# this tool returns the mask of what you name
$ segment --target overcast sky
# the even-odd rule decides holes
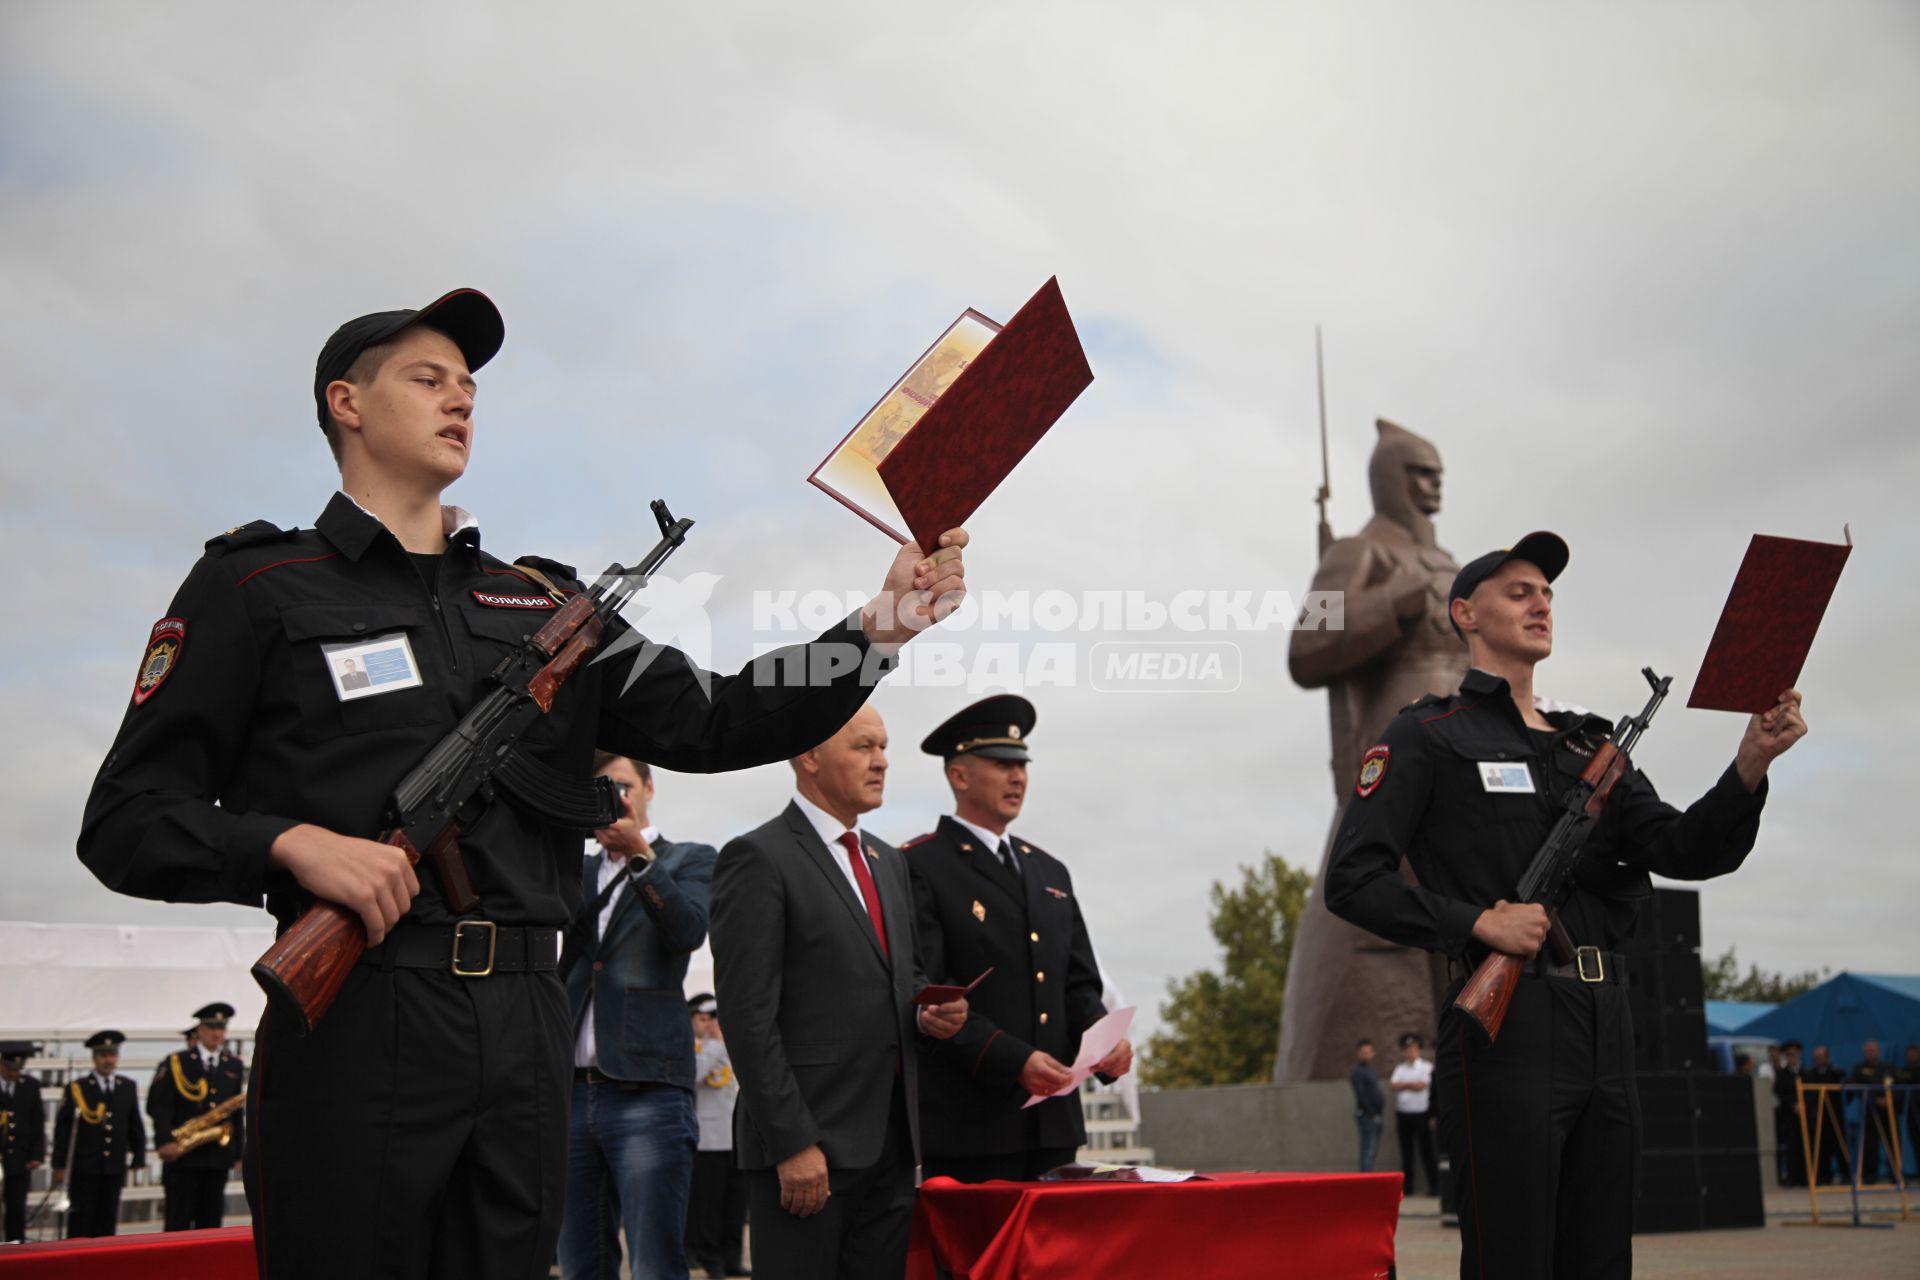
[[[1369,516],[1364,467],[1378,415],[1433,438],[1448,466],[1439,540],[1462,559],[1546,526],[1573,545],[1541,691],[1615,716],[1641,704],[1646,663],[1689,685],[1751,534],[1858,541],[1802,680],[1812,737],[1779,763],[1758,847],[1742,872],[1705,890],[1705,945],[1772,967],[1913,971],[1915,678],[1915,352],[1920,349],[1920,16],[1911,4],[1184,4],[324,6],[299,10],[60,1],[0,8],[0,521],[16,593],[0,675],[0,846],[7,858],[5,919],[256,924],[253,911],[154,905],[109,895],[72,855],[83,796],[120,718],[150,628],[206,538],[254,518],[310,526],[334,481],[309,395],[314,354],[339,321],[472,285],[500,303],[509,338],[483,376],[473,468],[450,496],[479,514],[489,549],[600,567],[652,544],[644,500],[661,495],[700,525],[672,568],[710,587],[714,662],[731,668],[752,653],[755,591],[874,589],[893,544],[804,482],[815,464],[925,345],[968,305],[1002,320],[1057,274],[1097,381],[973,521],[968,578],[979,590],[1303,591],[1315,565],[1313,324],[1325,325],[1335,527],[1350,533]],[[1215,962],[1206,891],[1267,849],[1310,866],[1330,815],[1325,699],[1288,681],[1282,632],[1199,636],[1240,646],[1234,693],[1147,694],[1040,688],[1031,802],[1017,830],[1071,864],[1096,943],[1119,986],[1151,1010],[1172,977]],[[876,697],[895,739],[888,803],[867,825],[896,840],[928,829],[945,800],[936,763],[913,748],[970,690],[889,686]],[[656,815],[670,836],[721,843],[785,803],[788,773],[772,768],[721,778],[662,777]],[[1742,724],[1673,700],[1639,755],[1669,800],[1690,801],[1729,761]],[[982,662],[980,644],[1108,638],[970,630],[946,636]]]

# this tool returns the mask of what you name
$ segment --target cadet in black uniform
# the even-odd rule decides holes
[[[558,932],[580,904],[580,839],[501,797],[459,835],[480,908],[457,921],[432,874],[376,840],[392,787],[489,687],[489,673],[580,584],[568,566],[530,558],[514,565],[482,551],[476,521],[440,497],[465,471],[475,437],[473,373],[502,346],[504,323],[488,298],[462,289],[420,309],[363,316],[340,327],[322,348],[313,383],[317,416],[340,467],[341,485],[311,531],[255,523],[214,538],[149,636],[126,717],[88,798],[79,856],[112,889],[157,900],[265,902],[284,927],[318,896],[360,915],[372,945],[322,1024],[305,1039],[265,1017],[251,1063],[246,1170],[261,1274],[276,1277],[544,1277],[560,1226],[572,1036],[556,965]],[[863,702],[899,647],[961,600],[965,531],[951,530],[930,555],[908,545],[892,560],[881,598],[802,650],[770,655],[732,678],[706,675],[678,651],[647,646],[644,671],[629,657],[585,665],[522,743],[526,756],[584,783],[596,747],[673,770],[707,773],[788,759],[828,738]],[[651,544],[654,529],[639,501],[599,523]],[[564,461],[538,500],[565,502]]]
[[[1035,708],[1024,698],[1005,694],[975,703],[933,730],[920,749],[942,759],[958,813],[941,819],[935,831],[902,844],[913,883],[922,966],[930,983],[965,985],[991,966],[993,973],[968,996],[969,1016],[963,1029],[949,1040],[922,1039],[920,1107],[924,1177],[947,1176],[963,1181],[1029,1180],[1074,1158],[1086,1135],[1077,1093],[1021,1109],[1029,1095],[1048,1095],[1069,1082],[1082,1031],[1104,1015],[1101,980],[1070,875],[1062,862],[1007,829],[1023,807]],[[1103,1078],[1117,1078],[1131,1066],[1131,1046],[1124,1041],[1099,1065]]]
[[[1575,963],[1558,968],[1541,948],[1548,926],[1544,908],[1507,901],[1557,816],[1556,802],[1613,726],[1605,719],[1573,711],[1543,711],[1533,696],[1533,667],[1552,652],[1552,581],[1567,564],[1566,544],[1541,532],[1463,567],[1450,592],[1450,617],[1468,641],[1472,667],[1455,696],[1422,698],[1398,715],[1361,761],[1355,792],[1337,834],[1326,885],[1329,909],[1390,941],[1447,953],[1459,983],[1491,949],[1533,959],[1494,1045],[1447,1002],[1438,1039],[1435,1088],[1442,1139],[1461,1187],[1462,1277],[1628,1276],[1638,1122],[1631,1029],[1617,946],[1649,888],[1648,872],[1696,881],[1738,868],[1755,841],[1768,763],[1806,732],[1794,691],[1748,725],[1733,764],[1685,814],[1661,801],[1643,772],[1628,770],[1591,838],[1561,919],[1581,951]],[[1403,858],[1418,881],[1401,878]]]
[[[143,1166],[147,1138],[140,1114],[137,1085],[131,1078],[116,1074],[119,1050],[126,1037],[117,1030],[103,1030],[90,1037],[84,1045],[91,1050],[95,1070],[72,1081],[62,1092],[55,1119],[53,1183],[58,1186],[71,1174],[67,1231],[69,1237],[113,1236],[117,1233],[119,1203],[129,1170]]]
[[[0,1041],[0,1172],[4,1179],[4,1243],[25,1240],[27,1221],[26,1206],[31,1172],[41,1166],[45,1158],[45,1118],[39,1078],[24,1073],[25,1061],[39,1053],[41,1046],[27,1041]]]
[[[186,1121],[204,1115],[245,1091],[245,1066],[226,1046],[227,1025],[235,1010],[230,1005],[218,1002],[200,1008],[195,1027],[188,1032],[188,1046],[161,1061],[148,1091],[147,1112],[153,1123],[152,1142],[163,1163],[166,1232],[223,1226],[228,1177],[244,1151],[244,1110],[229,1111],[219,1127],[230,1129],[229,1142],[209,1141],[182,1154],[173,1132]]]

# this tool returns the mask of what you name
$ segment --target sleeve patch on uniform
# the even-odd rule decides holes
[[[1382,782],[1387,771],[1390,749],[1386,744],[1371,747],[1363,757],[1356,785],[1356,794],[1363,798],[1369,796]]]
[[[134,705],[140,705],[153,695],[177,666],[183,649],[186,624],[183,618],[167,617],[155,624],[150,635],[149,645],[143,658],[133,695]]]

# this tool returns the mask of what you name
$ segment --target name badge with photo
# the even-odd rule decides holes
[[[321,645],[321,651],[338,697],[343,702],[422,686],[423,681],[405,631],[400,631],[365,640]]]
[[[1536,790],[1530,770],[1525,763],[1493,762],[1479,762],[1478,766],[1484,790],[1489,793],[1533,794]]]

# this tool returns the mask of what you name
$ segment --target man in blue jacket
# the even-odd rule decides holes
[[[597,834],[600,849],[584,862],[582,909],[567,932],[561,962],[576,1040],[565,1201],[558,1253],[566,1280],[615,1280],[624,1225],[632,1280],[687,1276],[683,1237],[698,1129],[694,1107],[694,1044],[683,991],[689,955],[705,941],[715,849],[707,844],[666,842],[649,820],[654,784],[646,763],[600,753],[595,770],[623,790],[627,816]]]

